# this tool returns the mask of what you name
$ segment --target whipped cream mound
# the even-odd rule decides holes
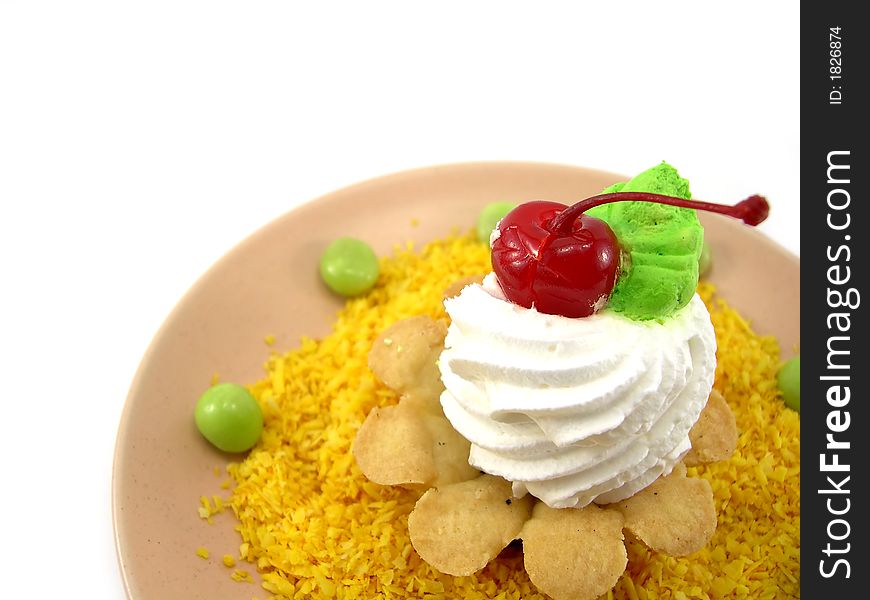
[[[472,443],[468,462],[479,470],[511,480],[516,497],[530,493],[553,508],[581,507],[593,502],[604,504],[626,499],[669,472],[690,448],[689,430],[697,420],[711,391],[716,363],[716,342],[708,311],[698,295],[664,323],[631,320],[609,311],[578,319],[540,313],[507,301],[493,273],[480,284],[467,285],[460,295],[444,302],[452,320],[438,364],[445,388],[440,402],[453,427]]]

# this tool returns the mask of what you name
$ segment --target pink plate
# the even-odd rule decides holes
[[[196,511],[200,495],[214,492],[221,481],[212,470],[225,465],[229,457],[215,450],[198,434],[193,419],[193,406],[216,372],[226,381],[252,382],[259,378],[268,352],[263,336],[275,334],[277,350],[294,348],[301,336],[317,337],[326,334],[341,303],[320,283],[317,266],[320,254],[333,238],[349,235],[369,241],[378,254],[388,254],[394,244],[412,240],[421,244],[449,233],[455,227],[470,228],[483,204],[497,200],[549,199],[569,203],[595,193],[623,177],[575,167],[530,163],[493,162],[436,166],[383,177],[340,190],[295,209],[250,236],[214,265],[186,294],[158,332],[143,359],[131,387],[119,429],[114,463],[113,508],[118,554],[128,595],[138,600],[206,599],[264,597],[262,588],[232,581],[228,570],[215,564],[224,552],[236,554],[240,539],[230,515],[219,515],[212,527],[203,523]],[[799,343],[800,289],[799,260],[760,233],[731,219],[701,214],[715,259],[711,277],[722,295],[761,332],[777,336],[787,357],[796,352]],[[194,552],[200,545],[219,555],[205,562]]]

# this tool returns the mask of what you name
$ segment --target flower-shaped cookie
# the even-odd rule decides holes
[[[401,397],[397,405],[373,409],[358,432],[353,451],[362,472],[375,483],[408,487],[423,492],[407,521],[411,540],[420,557],[439,571],[456,576],[470,575],[481,569],[515,539],[522,539],[525,567],[533,584],[556,600],[596,599],[615,585],[628,564],[623,531],[628,531],[654,550],[673,556],[685,556],[707,545],[717,526],[712,489],[706,480],[687,476],[684,463],[630,498],[614,504],[554,509],[530,496],[514,498],[510,481],[479,472],[468,464],[470,443],[455,431],[442,412],[439,400],[443,388],[436,363],[447,331],[444,323],[422,316],[395,323],[376,339],[369,356],[369,365],[378,378]],[[690,434],[692,448],[683,461],[690,466],[729,458],[737,444],[736,422],[725,399],[715,390]]]

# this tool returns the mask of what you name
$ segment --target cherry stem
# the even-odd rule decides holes
[[[643,192],[618,192],[592,196],[570,206],[555,217],[552,222],[552,230],[565,234],[570,234],[576,219],[587,210],[605,204],[621,201],[634,201],[649,202],[718,213],[743,220],[746,224],[754,226],[764,221],[769,213],[769,205],[765,198],[759,195],[753,195],[732,206]]]

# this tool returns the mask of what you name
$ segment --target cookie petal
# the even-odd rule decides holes
[[[613,588],[625,570],[627,563],[627,554],[623,539],[623,518],[619,512],[600,508],[593,504],[580,509],[553,509],[539,502],[534,508],[532,517],[524,526],[520,536],[523,540],[525,568],[536,587],[556,600],[593,600]]]
[[[373,409],[357,433],[352,450],[357,463],[364,475],[373,482],[384,485],[401,485],[422,486],[434,481],[437,475],[436,466],[432,451],[433,440],[419,412],[412,407],[401,403],[397,405]]]
[[[438,357],[443,349],[443,343],[447,330],[446,324],[426,316],[417,316],[397,322],[382,332],[374,342],[368,356],[368,364],[378,379],[387,386],[400,394],[406,394],[432,403],[440,409],[438,399],[443,388],[437,364]]]
[[[466,286],[477,283],[478,284],[482,283],[485,277],[484,273],[479,275],[474,275],[458,279],[446,288],[443,294],[443,298],[446,299],[452,298],[459,295]]]
[[[422,418],[425,426],[429,434],[435,471],[435,478],[432,483],[436,487],[473,479],[479,476],[481,472],[469,464],[470,442],[460,435],[445,417],[440,415],[424,414]]]
[[[447,484],[476,478],[481,473],[467,463],[471,444],[452,428],[448,420],[440,415],[428,413],[404,397],[398,405],[373,409],[358,432],[353,447],[353,453],[362,472],[370,480],[381,485],[400,485],[416,488]]]
[[[708,481],[700,478],[686,476],[685,466],[679,463],[672,473],[659,479],[649,486],[628,499],[608,506],[620,511],[625,519],[625,527],[653,550],[675,557],[688,555],[704,547],[710,540],[715,532],[717,520],[712,489]]]
[[[698,420],[690,431],[689,436],[693,446],[684,458],[685,465],[692,466],[728,459],[733,453],[737,446],[738,434],[735,417],[724,397],[714,388],[709,397],[707,403]]]
[[[501,552],[519,533],[531,512],[532,499],[527,496],[521,499],[513,498],[510,482],[488,475],[483,475],[475,479],[431,489],[422,496],[409,516],[408,525],[411,541],[421,558],[441,572],[456,576],[470,575],[481,569]]]

